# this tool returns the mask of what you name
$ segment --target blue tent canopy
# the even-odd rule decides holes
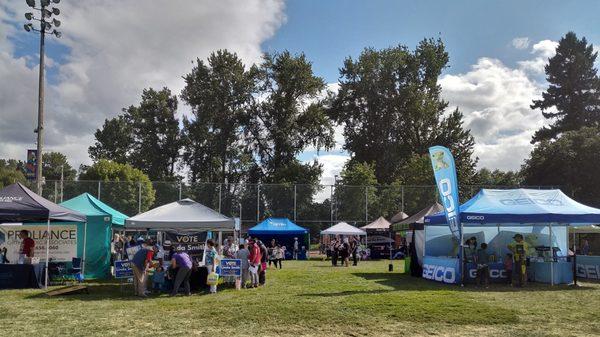
[[[287,218],[268,218],[260,223],[253,227],[248,230],[248,234],[253,235],[300,235],[308,233],[308,230],[295,224]]]
[[[494,225],[502,223],[525,224],[545,224],[550,223],[573,224],[593,224],[600,223],[600,209],[593,208],[579,203],[567,196],[561,190],[511,189],[507,190],[491,189],[482,189],[479,193],[460,207],[460,219],[465,226],[472,225],[480,226],[485,224]],[[425,225],[446,225],[446,220],[444,212],[425,217]]]

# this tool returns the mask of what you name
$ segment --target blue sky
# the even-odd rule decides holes
[[[532,133],[546,123],[539,112],[529,109],[531,101],[539,97],[545,86],[543,67],[562,35],[571,30],[600,46],[600,1],[481,1],[295,0],[155,0],[142,7],[137,0],[76,1],[64,0],[60,3],[63,38],[48,40],[47,142],[47,149],[66,152],[74,166],[90,162],[86,148],[93,143],[93,133],[105,119],[119,114],[122,107],[138,103],[143,88],[168,86],[176,94],[184,87],[181,76],[191,69],[191,60],[207,57],[213,50],[225,48],[235,51],[248,63],[259,62],[261,53],[287,49],[297,53],[304,52],[313,64],[315,73],[329,83],[337,83],[339,67],[347,56],[357,57],[364,47],[384,48],[402,43],[412,49],[422,38],[441,37],[450,55],[450,66],[440,79],[444,99],[464,112],[466,128],[471,129],[477,143],[475,151],[480,167],[518,169],[531,150],[529,142]],[[0,82],[0,141],[4,145],[0,150],[0,157],[23,158],[27,148],[34,148],[35,135],[31,132],[35,124],[38,44],[36,35],[23,31],[24,15],[28,8],[23,0],[10,0],[0,3],[0,77],[6,80]],[[303,161],[318,160],[324,165],[324,180],[329,179],[339,171],[349,156],[341,148],[343,141],[342,128],[337,128],[338,145],[330,153],[307,151],[299,156]],[[180,104],[182,115],[190,109]]]

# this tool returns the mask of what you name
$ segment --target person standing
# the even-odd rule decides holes
[[[275,256],[276,240],[274,239],[272,239],[268,248],[268,257],[269,255],[268,263],[269,268],[273,262],[274,263],[276,268],[277,262]]]
[[[275,263],[274,261],[275,267],[276,269],[277,267],[278,263],[279,265],[279,269],[282,269],[282,261],[284,258],[284,253],[282,247],[278,244],[274,249]]]
[[[588,240],[586,239],[584,239],[582,244],[581,253],[583,255],[589,255],[590,253],[590,245]]]
[[[242,260],[241,261],[241,285],[245,288],[249,278],[249,257],[250,253],[249,251],[244,244],[240,244],[239,249],[236,253],[236,259]]]
[[[171,261],[171,268],[176,269],[177,267],[177,271],[174,282],[174,285],[170,295],[173,296],[177,295],[179,289],[182,284],[184,285],[185,293],[187,296],[191,295],[190,286],[190,278],[192,266],[192,261],[189,255],[184,251],[178,253],[173,254]]]
[[[526,260],[529,248],[528,244],[524,241],[522,234],[516,234],[512,237],[515,241],[508,245],[508,249],[512,252],[513,256],[513,277],[517,281],[512,283],[515,284],[519,287],[521,287],[525,284],[527,280],[526,267]]]
[[[477,252],[476,258],[477,268],[477,279],[478,285],[484,284],[487,289],[489,286],[489,256],[487,252],[487,243],[481,243],[481,248]]]
[[[332,266],[336,267],[339,253],[338,250],[338,244],[337,239],[333,239],[330,246]]]
[[[342,261],[343,266],[348,267],[349,265],[349,258],[350,246],[349,241],[347,237],[344,237],[343,242],[340,246],[340,253]]]
[[[358,241],[356,238],[357,237],[352,237],[352,241],[350,243],[350,248],[353,261],[353,266],[357,266],[357,262],[358,262],[357,256],[358,246],[359,246]]]
[[[259,267],[260,269],[261,258],[260,249],[257,243],[253,240],[249,240],[249,269],[251,277],[251,287],[257,287],[259,283],[258,272]]]
[[[298,260],[299,245],[298,238],[296,237],[294,237],[293,250],[293,258],[294,260]]]
[[[19,236],[22,240],[20,245],[19,254],[18,264],[31,264],[31,259],[34,257],[35,241],[31,238],[28,230],[22,230],[19,232]]]
[[[263,286],[266,282],[266,273],[268,256],[268,252],[267,248],[262,241],[258,240],[258,244],[260,249],[261,255],[261,261],[259,273],[259,284]]]
[[[143,247],[137,251],[132,258],[131,263],[134,275],[134,291],[137,296],[142,297],[146,297],[147,268],[151,265],[154,254],[158,251],[156,247],[149,248]]]
[[[204,253],[205,259],[205,265],[207,269],[209,274],[216,272],[216,268],[217,258],[218,254],[213,240],[209,239],[206,243],[206,248]],[[216,293],[217,289],[217,285],[210,285],[210,293]]]
[[[470,277],[470,266],[475,263],[477,253],[476,238],[471,236],[465,243],[463,251],[464,253],[463,259],[464,269],[463,281],[466,283]]]

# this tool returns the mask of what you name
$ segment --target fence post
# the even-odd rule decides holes
[[[404,212],[405,203],[404,202],[404,187],[402,184],[401,189],[401,211]]]
[[[182,198],[182,186],[181,182],[179,182],[179,186],[178,189],[179,189],[178,193],[179,191],[178,196],[178,200],[181,200]]]
[[[260,184],[257,184],[257,209],[256,218],[257,224],[260,220]]]
[[[142,201],[142,186],[141,182],[138,182],[138,214],[141,213]]]
[[[298,185],[294,184],[294,222],[298,221],[297,220],[297,186]]]
[[[368,186],[365,186],[365,225],[369,224],[368,223]]]
[[[97,194],[97,199],[100,200],[101,200],[101,181],[98,181]]]
[[[222,191],[222,185],[223,184],[219,183],[219,195],[218,208],[218,212],[221,213]]]
[[[59,182],[55,181],[54,186],[54,203],[57,203],[57,198],[58,190],[58,186],[57,188],[58,183]]]
[[[331,220],[330,220],[333,226],[333,185],[331,185],[330,188],[330,214]]]

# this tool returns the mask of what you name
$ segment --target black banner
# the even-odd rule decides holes
[[[198,260],[202,260],[204,249],[205,242],[207,238],[207,232],[180,233],[174,232],[165,232],[165,240],[170,240],[176,252],[180,252],[185,251],[193,259]]]

